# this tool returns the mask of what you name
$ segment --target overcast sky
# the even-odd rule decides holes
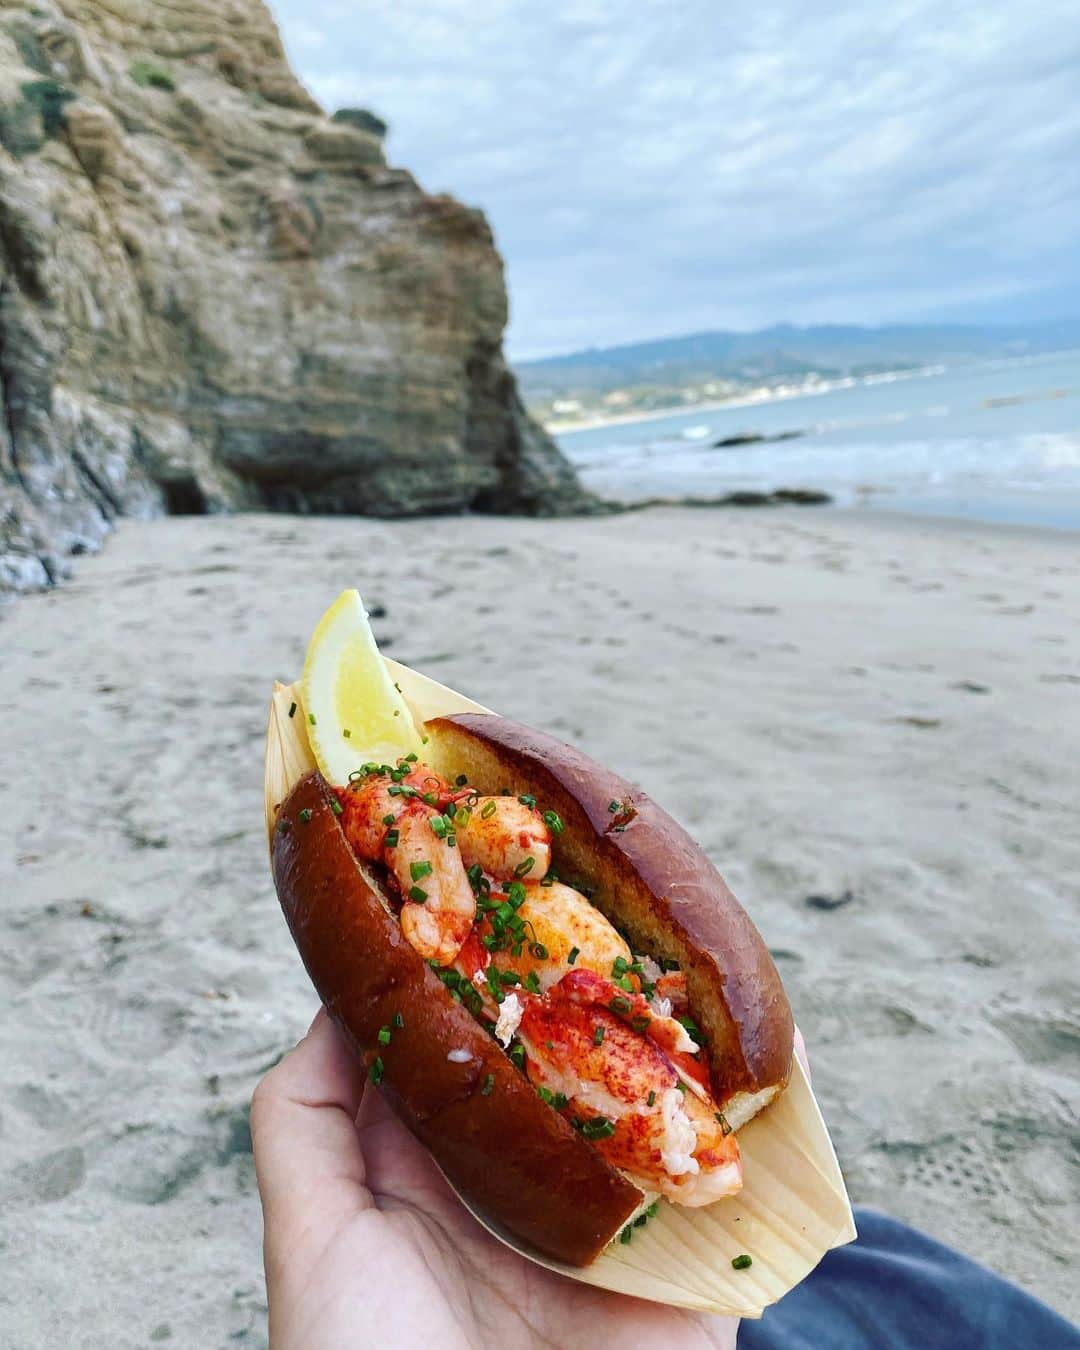
[[[518,358],[716,327],[755,328],[778,321],[1009,320],[1080,313],[1080,26],[1075,0],[903,0],[825,3],[821,0],[457,0],[272,0],[294,65],[325,107],[367,106],[389,122],[388,159],[413,171],[428,190],[446,190],[488,212],[507,266],[511,302],[510,351]]]

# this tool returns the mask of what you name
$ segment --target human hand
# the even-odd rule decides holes
[[[526,1348],[537,1346],[679,1345],[681,1350],[734,1350],[739,1320],[692,1313],[592,1288],[544,1270],[502,1246],[470,1216],[428,1155],[370,1086],[326,1013],[321,1009],[304,1040],[262,1079],[253,1098],[251,1122],[255,1161],[264,1217],[264,1255],[269,1305],[271,1350],[351,1350],[381,1341],[407,1350],[418,1346]]]

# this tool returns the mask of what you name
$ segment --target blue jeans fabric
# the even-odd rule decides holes
[[[738,1333],[738,1350],[984,1350],[1080,1350],[1080,1331],[1021,1289],[924,1234],[872,1210],[859,1209],[855,1214],[859,1235],[857,1242],[829,1253],[807,1279],[757,1321],[743,1321]]]

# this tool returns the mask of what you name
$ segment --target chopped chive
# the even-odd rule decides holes
[[[526,858],[514,868],[514,873],[515,877],[520,878],[525,876],[531,871],[535,864],[535,858],[531,855]]]
[[[415,882],[432,873],[432,865],[430,861],[422,860],[424,861],[415,861],[410,864],[410,869],[411,879]]]
[[[630,967],[628,962],[621,955],[614,959],[612,970],[613,975],[618,976],[624,975]]]
[[[577,946],[573,946],[568,954],[567,961],[569,965],[573,965],[580,954],[580,950]]]
[[[384,1046],[390,1044],[392,1033],[390,1026],[383,1026],[378,1033],[378,1040],[380,1044]]]
[[[309,713],[308,717],[309,723],[313,726],[317,724],[316,721],[316,715],[313,713]]]
[[[484,1079],[480,1089],[480,1094],[485,1097],[491,1095],[495,1085],[495,1075],[490,1073]]]
[[[558,813],[552,810],[548,810],[543,813],[543,819],[553,834],[559,834],[564,830],[564,825],[562,820]]]
[[[614,1122],[606,1117],[599,1116],[582,1123],[581,1130],[583,1136],[591,1140],[598,1140],[610,1137],[614,1134],[616,1128]]]
[[[404,1028],[405,1024],[403,1016],[400,1012],[396,1012],[393,1017],[391,1023],[395,1029],[400,1029]]]
[[[295,713],[297,710],[297,704],[294,700],[290,705],[288,712],[288,716],[290,719],[294,717]]]
[[[330,799],[330,806],[332,811],[335,815],[340,817],[343,813],[343,808],[339,800],[335,797]]]
[[[617,1014],[624,1014],[630,1011],[631,1007],[631,1003],[628,999],[618,996],[611,1000],[609,1007],[611,1011]]]
[[[715,1113],[715,1118],[721,1126],[722,1137],[725,1137],[732,1133],[732,1127],[723,1112],[719,1111]]]
[[[373,1084],[378,1085],[382,1080],[384,1072],[384,1064],[381,1056],[376,1056],[371,1065],[369,1072],[369,1077]]]
[[[518,796],[519,802],[532,810],[536,807],[536,797],[530,794],[523,794]]]
[[[554,1047],[554,1042],[548,1039],[545,1043],[547,1049],[551,1051]]]
[[[310,822],[312,815],[312,810],[309,808],[304,808],[297,814],[301,822],[306,823]]]
[[[393,848],[397,846],[400,832],[396,829],[390,829],[387,834],[384,841],[384,847],[389,848]]]
[[[434,806],[438,803],[438,795],[434,792],[426,792],[422,794],[421,798],[426,804]]]
[[[748,1254],[743,1253],[732,1259],[731,1264],[733,1269],[739,1270],[743,1270],[753,1266],[752,1257]]]
[[[534,994],[540,994],[540,989],[539,981],[535,971],[529,971],[524,982],[526,988]]]
[[[632,1019],[630,1024],[632,1029],[636,1032],[642,1034],[647,1030],[651,1023],[651,1019],[646,1016],[640,1016]]]
[[[460,787],[466,785],[468,781],[466,774],[459,774],[455,779],[455,785]]]
[[[647,1223],[650,1216],[647,1212],[643,1212],[633,1220],[633,1226],[638,1228],[642,1227]]]
[[[393,825],[395,818],[394,813],[389,813],[382,818],[382,823],[388,826]]]
[[[281,818],[277,823],[277,831],[282,834],[288,833],[291,828],[291,822],[285,818]]]
[[[509,1057],[518,1069],[524,1070],[526,1055],[525,1047],[521,1044],[517,1042],[510,1050]]]
[[[343,737],[347,739],[351,737],[351,730],[347,729],[343,729],[342,732]]]
[[[484,806],[481,811],[481,819],[488,819],[494,814],[497,809],[497,804],[494,799],[490,799]]]
[[[428,897],[427,892],[417,885],[413,885],[410,889],[408,893],[410,900],[417,903],[425,903]]]
[[[602,1044],[605,1033],[605,1029],[603,1025],[597,1025],[594,1031],[593,1039],[594,1045],[599,1046]]]
[[[615,815],[620,809],[620,802],[616,799],[612,799],[608,805],[608,812]]]
[[[656,1098],[656,1094],[654,1090],[650,1090],[647,1099],[647,1106],[651,1107],[655,1104]]]
[[[542,960],[546,960],[549,956],[549,952],[547,948],[543,943],[535,942],[530,945],[530,953],[535,959]]]
[[[676,1082],[675,1087],[681,1092],[685,1095],[687,1088],[685,1082],[680,1079]]]
[[[633,1234],[633,1229],[632,1225],[626,1225],[621,1232],[619,1240],[621,1244],[627,1244],[631,1241]]]
[[[659,1208],[659,1201],[655,1200],[649,1205],[645,1211],[645,1214],[650,1218],[654,1218],[658,1212]]]

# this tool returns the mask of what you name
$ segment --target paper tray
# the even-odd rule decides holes
[[[744,1164],[744,1186],[739,1195],[696,1210],[662,1202],[657,1215],[625,1244],[616,1241],[587,1269],[559,1265],[524,1247],[461,1197],[472,1213],[495,1237],[534,1262],[579,1281],[621,1293],[684,1308],[754,1318],[804,1278],[830,1249],[853,1240],[856,1235],[850,1204],[828,1132],[802,1067],[796,1060],[787,1091],[737,1134]],[[306,735],[307,722],[299,683],[275,686],[268,725],[265,772],[265,807],[268,832],[273,829],[278,806],[301,777],[315,766]],[[418,721],[456,712],[490,710],[388,658],[386,663]],[[753,1258],[749,1269],[733,1270],[731,1260],[744,1252]]]

